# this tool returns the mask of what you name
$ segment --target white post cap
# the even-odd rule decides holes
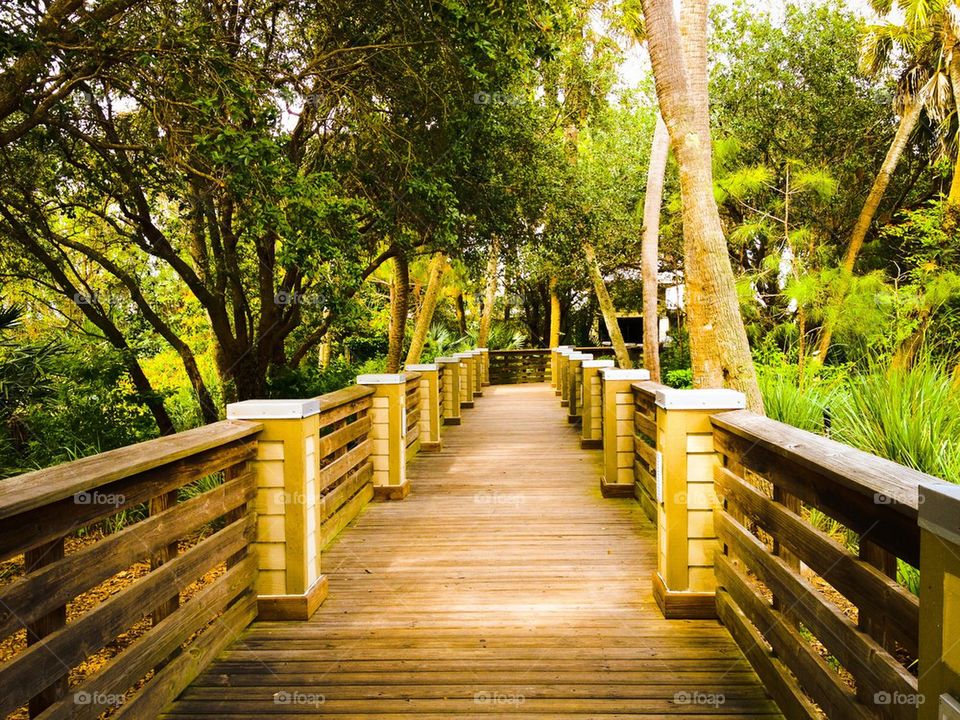
[[[662,408],[670,410],[727,410],[742,409],[746,407],[746,399],[744,394],[730,389],[681,389],[666,388],[656,390],[656,405]]]
[[[459,364],[460,360],[455,357],[444,356],[446,357],[439,357],[435,358],[435,363],[452,364],[454,363]]]
[[[405,371],[414,372],[423,372],[438,371],[438,366],[434,363],[429,363],[427,364],[408,364],[404,366]]]
[[[382,374],[367,374],[358,376],[356,382],[360,385],[386,385],[401,384],[406,382],[406,375],[403,373],[386,373]]]
[[[650,379],[650,374],[648,370],[644,369],[624,369],[613,366],[603,368],[599,371],[605,380],[619,380],[642,381]]]
[[[921,482],[918,488],[917,506],[919,511],[919,525],[923,528],[952,543],[960,545],[960,486],[945,482]]]
[[[581,367],[588,368],[615,368],[615,360],[584,360]]]
[[[227,419],[242,420],[269,419],[301,419],[320,413],[319,397],[311,399],[280,399],[248,400],[227,405]]]

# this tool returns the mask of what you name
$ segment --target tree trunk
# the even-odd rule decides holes
[[[407,258],[401,253],[395,257],[395,274],[391,290],[391,314],[389,330],[389,341],[386,368],[387,373],[399,373],[405,334],[409,296],[409,267]]]
[[[560,343],[561,327],[561,305],[559,297],[557,293],[557,277],[551,276],[549,283],[550,305],[550,318],[549,341],[548,347],[553,348],[558,347]]]
[[[673,10],[673,0],[642,0],[648,33],[648,44],[661,112],[668,129],[674,154],[678,161],[683,209],[685,283],[694,386],[703,388],[728,386],[745,393],[749,408],[762,413],[763,403],[738,302],[734,276],[714,194],[706,78],[706,41],[708,0],[686,0],[682,7],[683,35],[678,27]]]
[[[870,227],[876,215],[883,197],[905,149],[919,121],[922,110],[922,103],[915,102],[905,108],[900,120],[898,129],[862,208],[851,235],[850,243],[841,266],[845,270],[852,273]],[[817,355],[820,362],[824,362],[832,339],[833,328],[829,325],[825,325],[822,330]],[[954,184],[960,175],[955,171]]]
[[[659,382],[661,378],[659,351],[658,278],[658,243],[662,198],[669,145],[669,135],[663,119],[658,112],[652,144],[645,195],[641,252],[643,303],[643,349],[644,367],[649,371],[652,380]]]
[[[477,343],[478,347],[486,347],[489,337],[494,303],[496,295],[499,258],[499,240],[495,237],[491,242],[490,253],[486,273],[486,284],[484,298],[484,304],[480,321]]]
[[[583,247],[589,273],[593,282],[596,296],[605,325],[610,336],[618,367],[623,368],[632,368],[632,363],[619,326],[614,305],[604,282],[600,267],[592,244],[585,242]]]
[[[463,293],[458,290],[455,296],[455,310],[457,318],[459,331],[461,336],[467,336],[468,330],[466,320],[466,312]]]
[[[437,253],[431,262],[430,266],[427,286],[423,298],[420,311],[416,321],[414,332],[406,359],[406,364],[414,364],[419,363],[426,340],[433,318],[441,286],[441,282],[445,267],[446,259],[443,253]]]

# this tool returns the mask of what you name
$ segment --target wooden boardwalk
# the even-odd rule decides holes
[[[370,505],[323,555],[331,594],[310,622],[253,624],[170,708],[170,717],[260,718],[289,716],[371,718],[470,718],[493,714],[529,718],[657,718],[665,716],[779,718],[778,712],[726,630],[713,621],[664,621],[650,595],[656,548],[654,529],[633,500],[604,500],[599,493],[600,453],[583,449],[548,385],[488,387],[459,427],[446,428],[443,453],[417,456],[408,469],[414,488],[406,501]]]

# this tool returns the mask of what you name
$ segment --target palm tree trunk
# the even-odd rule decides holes
[[[953,164],[953,178],[950,182],[950,193],[947,197],[947,208],[946,219],[949,232],[957,227],[957,222],[960,218],[960,148],[957,148],[957,156]],[[950,56],[950,84],[953,90],[954,109],[960,115],[960,44],[950,33],[953,47]]]
[[[643,347],[644,367],[649,371],[652,380],[659,382],[661,378],[659,350],[658,281],[658,243],[662,198],[667,158],[669,151],[669,135],[662,117],[658,112],[652,144],[645,195],[641,252],[643,307]]]
[[[557,278],[552,275],[549,281],[550,303],[550,316],[549,347],[552,348],[558,347],[560,343],[561,321],[561,306],[559,297],[557,291]]]
[[[750,409],[763,412],[763,403],[738,302],[734,276],[713,190],[712,155],[707,98],[706,63],[707,0],[685,0],[682,13],[684,27],[682,36],[673,13],[673,0],[641,0],[648,31],[648,43],[660,107],[679,166],[683,215],[685,280],[688,322],[695,387],[731,387],[745,393]]]
[[[401,358],[405,335],[409,298],[409,267],[407,259],[401,252],[394,258],[395,268],[395,274],[391,290],[391,313],[388,340],[388,350],[386,368],[386,373],[396,373],[400,371]]]
[[[455,296],[455,310],[457,318],[459,331],[461,336],[466,336],[468,332],[466,320],[466,311],[463,293],[462,291],[458,290]]]
[[[499,241],[496,237],[491,240],[490,251],[486,273],[486,283],[483,308],[478,333],[478,347],[486,347],[489,337],[494,303],[496,295],[499,260]]]
[[[632,368],[632,362],[620,329],[614,305],[605,284],[595,251],[591,243],[585,241],[583,248],[588,270],[594,285],[595,293],[605,325],[610,336],[618,367],[623,368]]]
[[[883,197],[905,149],[919,121],[923,105],[919,102],[913,102],[904,108],[897,131],[862,208],[851,235],[850,243],[841,266],[846,272],[852,272],[870,227],[875,217]],[[832,339],[833,327],[825,325],[821,333],[817,356],[820,362],[824,362]],[[956,171],[953,178],[955,184],[960,174]]]
[[[429,272],[428,281],[406,359],[406,364],[415,364],[419,362],[433,318],[441,286],[441,282],[445,267],[446,258],[443,253],[437,253],[431,262]]]

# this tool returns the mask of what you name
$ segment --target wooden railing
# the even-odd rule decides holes
[[[917,523],[920,484],[937,482],[934,478],[841,444],[742,410],[713,416],[714,443],[722,461],[715,467],[715,486],[719,501],[714,524],[723,550],[715,558],[718,615],[737,640],[787,717],[870,718],[915,718],[924,698],[919,694],[917,677],[919,598],[897,582],[898,560],[918,568],[920,555],[920,530]]]
[[[318,505],[321,522],[321,547],[326,547],[337,535],[362,509],[373,496],[370,428],[372,424],[370,413],[373,391],[369,388],[355,385],[320,397],[318,459],[319,463],[318,488],[320,495]]]
[[[16,579],[0,587],[0,638],[20,632],[18,652],[0,667],[0,717],[28,703],[32,715],[44,718],[94,718],[115,707],[115,717],[143,718],[154,717],[256,616],[256,558],[248,551],[255,532],[253,508],[257,479],[247,464],[256,456],[257,423],[227,421],[12,478],[0,483],[0,560],[17,559]],[[78,673],[79,666],[128,631],[145,623],[138,637],[119,654],[103,653],[100,667],[91,674]],[[112,594],[95,590],[120,575],[137,578]],[[101,532],[101,523],[122,518],[129,524],[111,535]],[[85,542],[74,541],[79,531]]]
[[[656,391],[665,387],[656,382],[648,381],[633,385],[634,403],[634,466],[636,489],[635,496],[648,517],[656,523],[658,499],[657,480],[658,471],[657,448],[657,422]]]
[[[406,415],[406,444],[408,452],[415,452],[417,443],[420,433],[420,404],[421,400],[420,383],[420,373],[407,373],[405,397]]]
[[[490,373],[490,381],[492,385],[505,384],[536,383],[550,381],[550,359],[551,351],[547,349],[521,349],[519,350],[493,350],[489,351]]]

